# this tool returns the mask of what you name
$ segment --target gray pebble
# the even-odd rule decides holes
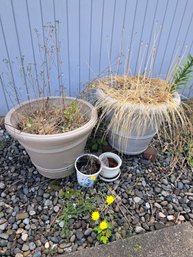
[[[2,240],[4,239],[0,240],[0,247],[6,247],[8,242],[7,240]]]
[[[177,178],[173,175],[170,176],[170,180],[173,184],[174,183],[176,179]]]
[[[4,231],[6,229],[7,225],[7,223],[2,223],[4,224],[0,224],[0,230]]]
[[[49,207],[52,206],[52,201],[50,199],[46,199],[45,203],[44,204],[44,205]]]
[[[70,239],[70,242],[73,243],[75,241],[76,237],[74,234],[73,234]]]
[[[95,232],[94,231],[91,233],[91,237],[94,239],[96,239],[97,236]]]
[[[0,233],[0,238],[3,239],[7,240],[9,237],[9,235],[5,233]]]
[[[57,244],[59,241],[60,240],[56,237],[51,237],[50,239],[52,242]]]
[[[80,240],[84,237],[84,235],[82,231],[83,230],[78,229],[80,230],[76,230],[76,233],[75,231],[77,239]]]
[[[2,182],[0,182],[0,188],[2,191],[5,187],[5,184]]]
[[[24,187],[23,189],[23,193],[26,195],[28,195],[29,191],[27,187]]]
[[[87,236],[91,234],[93,229],[92,228],[88,228],[84,233],[85,236]]]
[[[167,186],[168,184],[168,180],[166,179],[162,179],[162,183]]]
[[[181,190],[185,187],[184,186],[182,182],[178,181],[177,184],[177,188]]]
[[[90,236],[88,236],[87,240],[91,245],[93,242],[93,238]]]
[[[165,197],[168,196],[169,196],[170,193],[166,191],[162,190],[161,194]]]
[[[16,220],[15,217],[11,216],[8,220],[9,225],[10,224],[14,224]]]
[[[29,218],[25,218],[23,221],[24,224],[27,225],[28,225],[30,221]]]
[[[154,190],[156,193],[159,193],[163,190],[159,187],[155,187]]]
[[[29,248],[32,252],[36,247],[36,244],[34,242],[30,242],[29,244]]]
[[[32,257],[41,257],[42,256],[41,251],[35,251],[37,252],[33,253]]]

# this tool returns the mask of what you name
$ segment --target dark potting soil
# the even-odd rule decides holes
[[[77,163],[77,166],[78,170],[82,172],[83,174],[90,175],[97,173],[99,170],[101,165],[98,159],[97,159],[92,156],[85,156],[81,157]]]
[[[114,167],[118,166],[118,163],[115,159],[111,158],[107,158],[108,160],[109,166],[110,168],[114,168]]]
[[[112,168],[119,166],[118,165],[118,163],[115,159],[108,157],[103,159],[103,164],[104,162],[105,166]]]

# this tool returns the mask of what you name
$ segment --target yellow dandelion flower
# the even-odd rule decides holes
[[[105,220],[103,221],[99,224],[100,229],[103,230],[107,229],[108,225],[107,221]]]
[[[96,179],[95,176],[91,176],[91,180],[94,181]]]
[[[114,202],[115,198],[111,195],[112,196],[107,196],[106,201],[108,205],[110,205]]]
[[[92,218],[95,222],[96,221],[100,218],[100,215],[98,211],[96,211],[92,213]]]

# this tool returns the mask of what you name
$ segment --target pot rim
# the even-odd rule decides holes
[[[100,161],[99,157],[93,154],[89,154],[85,153],[86,154],[83,154],[79,156],[76,158],[74,166],[75,166],[76,171],[86,177],[89,177],[94,176],[99,174],[102,170],[103,165],[101,159]],[[97,159],[100,163],[100,167],[98,171],[96,173],[92,174],[85,174],[80,171],[77,167],[77,163],[79,159],[83,157],[84,156],[91,156]]]
[[[109,101],[115,104],[117,104],[119,102],[118,100],[113,98],[109,95],[104,92],[101,88],[97,88],[96,91],[96,96],[97,94],[106,99],[106,101]],[[163,108],[167,109],[169,105],[168,103],[161,103],[158,105],[154,105],[152,104],[150,108],[152,112],[153,111],[157,109]],[[128,108],[132,106],[133,107],[137,110],[139,110],[145,106],[147,106],[143,103],[139,104],[133,104],[129,102],[128,102],[126,106],[124,107]],[[173,95],[173,99],[176,103],[179,106],[181,103],[181,96],[178,92],[174,92]]]
[[[94,126],[96,122],[98,117],[97,112],[94,106],[93,106],[88,102],[84,101],[84,100],[73,97],[65,96],[66,97],[58,96],[50,96],[49,99],[60,99],[64,98],[65,99],[76,100],[80,102],[89,107],[91,112],[91,116],[90,120],[83,125],[78,128],[71,131],[60,133],[53,134],[47,135],[34,134],[23,132],[20,130],[11,126],[11,118],[14,113],[15,112],[20,108],[28,104],[32,103],[32,104],[38,101],[41,101],[45,99],[45,97],[43,97],[24,102],[14,107],[6,114],[4,123],[6,128],[10,133],[17,134],[22,137],[23,136],[27,136],[28,138],[30,137],[31,139],[36,138],[42,139],[43,140],[48,139],[65,137],[74,136],[74,134],[83,130],[86,130],[91,127],[89,126]]]
[[[116,170],[116,169],[120,168],[122,164],[122,160],[117,154],[110,152],[106,152],[102,153],[99,157],[99,158],[101,161],[103,168],[108,169],[110,171]],[[119,164],[115,167],[109,167],[105,165],[102,161],[102,160],[104,157],[104,156],[108,158],[109,157],[117,161],[118,163]]]

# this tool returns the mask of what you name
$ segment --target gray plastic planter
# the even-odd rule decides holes
[[[130,133],[127,137],[122,135],[121,132],[119,134],[115,133],[112,131],[109,132],[108,137],[109,140],[108,140],[111,146],[118,151],[129,155],[135,155],[139,154],[143,152],[147,149],[149,144],[156,133],[156,129],[150,128],[149,127],[144,131],[143,135],[137,135]],[[124,142],[125,143],[120,143],[120,142]]]
[[[147,149],[150,142],[155,135],[158,131],[159,125],[157,124],[149,124],[147,127],[143,128],[143,132],[139,134],[138,132],[137,134],[135,127],[135,123],[133,122],[131,131],[128,131],[127,135],[126,133],[120,130],[115,129],[114,131],[110,130],[108,134],[108,140],[111,146],[118,151],[125,154],[131,155],[135,155],[139,154],[143,152]],[[104,101],[111,101],[115,103],[116,105],[116,101],[110,97],[106,97],[102,90],[98,89],[96,91],[96,98],[100,96],[104,98]],[[177,104],[180,105],[181,101],[180,95],[176,92],[175,94],[174,92],[174,98]],[[112,115],[113,115],[113,110],[112,113],[105,119],[108,121],[110,120]],[[167,105],[163,106],[167,109]],[[126,108],[129,108],[129,104],[128,107]]]
[[[40,108],[40,104],[42,105],[43,98],[40,99],[29,101],[17,106],[9,111],[5,118],[5,126],[10,135],[20,142],[21,145],[25,148],[29,155],[33,164],[35,165],[37,169],[43,176],[54,179],[58,178],[62,178],[67,176],[71,174],[74,170],[74,162],[78,156],[84,152],[84,148],[88,137],[91,132],[97,121],[97,112],[95,108],[89,103],[85,101],[77,99],[79,103],[80,108],[81,112],[85,113],[89,120],[85,125],[72,131],[58,134],[46,135],[38,135],[26,133],[16,129],[19,119],[19,114],[26,113],[31,113],[35,111]],[[70,101],[75,100],[75,98],[69,97],[50,97],[48,102],[56,106],[61,106],[65,98],[65,103],[69,103]]]

